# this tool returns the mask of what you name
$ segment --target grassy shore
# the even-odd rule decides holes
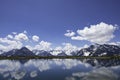
[[[94,56],[96,57],[90,56],[15,56],[7,57],[3,56],[5,57],[1,56],[0,55],[0,60],[7,59],[13,60],[20,59],[120,59],[120,56],[106,56],[98,57]]]

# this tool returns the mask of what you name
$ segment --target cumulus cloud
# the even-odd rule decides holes
[[[27,32],[28,31],[24,30],[23,33],[27,34]]]
[[[24,33],[20,33],[16,35],[15,36],[15,40],[22,41],[22,40],[26,41],[29,40],[27,35]]]
[[[7,37],[7,38],[12,39],[13,39],[13,35],[10,35],[10,33]]]
[[[39,36],[35,35],[33,37],[32,35],[32,40],[36,42],[40,41],[39,40]]]
[[[67,33],[64,34],[65,36],[70,37],[74,36],[75,34],[76,33],[70,30],[67,30]]]
[[[120,42],[111,42],[107,44],[114,45],[120,46]]]
[[[57,54],[63,52],[61,51],[66,51],[64,52],[68,55],[72,55],[69,53],[76,51],[76,50],[80,50],[81,48],[71,44],[72,43],[64,43],[60,46],[53,48],[50,46],[53,44],[47,41],[42,41],[44,40],[40,41],[39,40],[39,36],[35,35],[31,37],[27,37],[29,36],[27,33],[27,31],[25,31],[20,33],[14,32],[11,34],[9,34],[5,37],[0,37],[0,50],[4,51],[8,51],[14,49],[19,49],[24,46],[31,50],[31,51],[36,49],[37,50],[43,50],[47,51],[52,50],[56,50],[55,54],[56,53]],[[66,32],[70,32],[69,30]]]
[[[39,41],[39,36],[35,35],[31,37],[27,37],[30,35],[27,35],[27,31],[24,31],[20,33],[14,32],[11,33],[13,34],[9,34],[5,37],[0,37],[0,50],[5,51],[5,52],[13,49],[19,49],[24,46],[31,50],[35,49],[42,50],[51,50],[51,43],[46,41],[41,40],[43,41]],[[35,42],[37,43],[34,43]]]
[[[117,26],[115,25],[107,24],[103,22],[100,23],[96,25],[91,25],[90,27],[86,27],[82,30],[77,30],[78,35],[76,36],[72,36],[71,39],[74,40],[85,40],[89,41],[93,43],[97,43],[102,44],[108,42],[112,39],[113,39],[115,35],[113,34],[117,28]]]
[[[35,48],[30,45],[26,45],[25,47],[32,51],[32,50]]]
[[[63,49],[61,48],[63,47],[59,46],[57,47],[53,50],[58,50],[58,51]]]
[[[63,52],[61,51],[63,50],[61,46],[57,46],[59,47],[54,48],[54,50],[50,52],[51,54],[56,56],[57,55]]]
[[[16,35],[18,33],[16,32],[12,32],[12,34]]]
[[[76,46],[71,44],[72,43],[63,43],[63,47],[64,45],[63,49],[67,55],[72,55],[70,53],[75,51],[80,50],[80,48]]]
[[[41,50],[51,50],[51,45],[53,45],[49,42],[45,41],[41,41],[41,42],[38,43],[40,44],[35,45],[34,49]]]
[[[5,51],[5,52],[13,49],[19,49],[23,46],[25,46],[23,44],[24,42],[29,40],[28,36],[27,35],[27,31],[25,31],[21,33],[16,34],[18,33],[16,32],[12,32],[12,34],[9,34],[5,37],[0,37],[0,50]]]
[[[6,38],[0,38],[0,44],[1,42],[0,46],[0,50],[7,51],[11,50],[12,49],[21,48],[23,44],[19,41],[11,40],[10,40]]]

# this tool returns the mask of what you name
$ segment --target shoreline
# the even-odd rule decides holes
[[[120,56],[99,56],[101,57],[96,56],[92,57],[94,56],[12,56],[8,57],[4,56],[0,56],[0,60],[10,59],[11,60],[15,60],[19,59],[17,60],[22,59],[120,59]]]

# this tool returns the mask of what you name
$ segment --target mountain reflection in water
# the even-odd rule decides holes
[[[100,59],[99,60],[95,59],[61,59],[40,59],[34,60],[36,59],[33,59],[29,60],[0,60],[0,80],[49,80],[47,79],[52,80],[120,80],[120,61],[119,59],[115,59],[107,60],[109,59],[104,60]]]

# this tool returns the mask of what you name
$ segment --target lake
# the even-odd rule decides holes
[[[0,60],[0,80],[120,80],[120,60],[118,59],[97,59],[99,60],[95,59],[32,59],[30,60]]]

